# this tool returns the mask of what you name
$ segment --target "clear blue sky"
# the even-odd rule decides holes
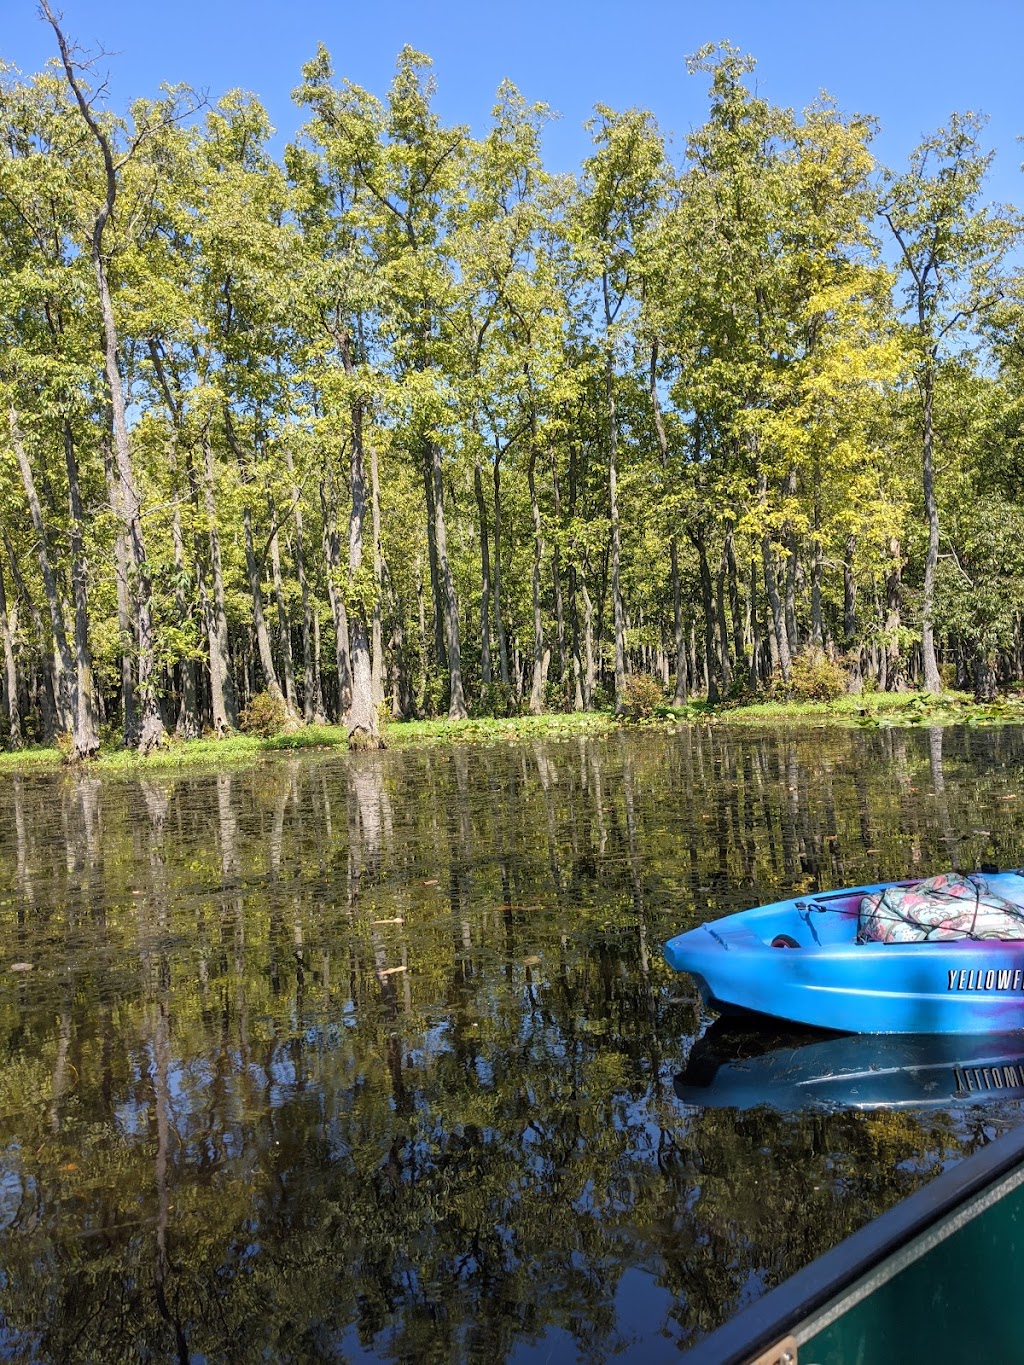
[[[562,115],[546,136],[545,157],[551,170],[574,170],[589,148],[583,124],[594,103],[651,108],[664,130],[681,137],[706,115],[706,77],[686,75],[684,58],[706,42],[727,39],[756,58],[759,92],[776,103],[802,109],[826,89],[846,112],[872,113],[882,122],[876,154],[898,168],[912,147],[957,109],[989,114],[986,143],[997,151],[989,197],[1024,204],[1023,148],[1017,140],[1024,131],[1024,3],[1020,0],[893,0],[706,0],[515,0],[498,5],[484,0],[344,0],[176,0],[165,6],[146,0],[61,0],[66,31],[84,45],[106,48],[114,106],[123,107],[133,96],[153,94],[161,81],[185,81],[215,97],[232,86],[251,90],[262,99],[282,137],[291,136],[300,121],[289,95],[319,41],[329,46],[337,72],[383,96],[400,46],[409,43],[433,57],[438,88],[436,109],[444,119],[484,130],[499,80],[509,76],[528,99],[545,101]],[[0,0],[0,57],[30,74],[55,52],[52,33],[38,17],[35,0]]]

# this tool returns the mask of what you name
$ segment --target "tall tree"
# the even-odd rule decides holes
[[[0,245],[9,303],[3,315],[3,356],[0,379],[5,388],[8,433],[29,507],[55,646],[55,691],[62,727],[70,731],[73,754],[84,759],[98,751],[97,702],[90,635],[86,519],[83,505],[80,443],[95,396],[87,376],[95,360],[85,263],[75,236],[75,167],[81,149],[80,123],[60,82],[50,73],[29,86],[19,81],[3,82],[0,103],[9,133],[0,150]],[[64,474],[67,488],[67,526],[74,619],[73,661],[57,581],[60,565],[52,557],[46,512],[38,487],[37,472],[46,490]],[[53,459],[54,436],[62,449],[59,463]],[[64,541],[63,524],[56,534]]]
[[[1000,298],[1002,264],[1021,227],[1015,214],[981,203],[982,186],[993,155],[982,151],[979,138],[984,121],[972,113],[954,114],[947,125],[925,140],[911,153],[909,169],[902,175],[888,175],[881,210],[899,250],[903,272],[906,327],[920,403],[921,476],[927,531],[921,614],[924,690],[935,693],[942,689],[936,653],[934,619],[936,574],[940,543],[940,521],[936,482],[935,402],[942,357],[970,346],[980,324],[992,313]]]
[[[444,365],[445,313],[454,281],[452,264],[446,253],[446,234],[455,210],[469,135],[463,127],[445,128],[431,106],[434,89],[428,58],[406,46],[401,53],[385,105],[349,81],[334,89],[330,59],[323,47],[305,69],[298,100],[312,108],[332,140],[332,158],[347,163],[358,188],[365,249],[372,254],[382,278],[381,335],[382,357],[396,386],[392,396],[410,452],[416,458],[422,476],[438,663],[444,658],[448,678],[449,714],[453,720],[467,715],[463,683],[458,598],[448,546],[448,522],[445,507],[445,461],[451,450]]]
[[[597,291],[597,323],[602,335],[605,391],[606,447],[614,645],[615,711],[623,709],[626,671],[625,609],[621,581],[621,534],[618,497],[620,438],[616,377],[630,322],[638,300],[640,282],[636,259],[637,242],[654,212],[664,188],[664,147],[651,114],[634,108],[620,114],[600,104],[588,125],[597,150],[584,164],[576,215],[579,245],[591,267]]]
[[[111,275],[115,213],[125,170],[138,156],[142,145],[191,112],[196,104],[189,92],[181,90],[147,106],[139,102],[134,106],[132,124],[121,132],[97,111],[91,91],[83,78],[83,68],[47,0],[41,0],[41,6],[54,31],[67,83],[103,166],[97,194],[81,205],[101,317],[104,372],[110,407],[110,421],[117,485],[115,512],[122,522],[131,553],[135,579],[135,601],[139,651],[138,674],[141,717],[139,748],[144,754],[165,741],[165,730],[159,707],[155,660],[153,597],[142,525],[142,500],[132,460]],[[139,192],[152,193],[149,185]]]

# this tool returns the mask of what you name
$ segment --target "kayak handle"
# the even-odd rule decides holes
[[[788,934],[780,933],[775,936],[771,941],[770,946],[773,948],[796,949],[800,947],[798,941]]]

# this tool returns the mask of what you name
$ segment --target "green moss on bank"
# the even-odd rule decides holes
[[[1001,698],[989,703],[978,703],[967,693],[948,692],[937,695],[919,692],[895,693],[878,693],[847,695],[828,701],[769,701],[711,706],[702,702],[693,702],[682,708],[658,708],[657,715],[679,721],[699,721],[735,724],[835,724],[874,728],[927,725],[1024,723],[1024,697]]]
[[[202,739],[184,742],[172,739],[158,750],[144,757],[120,746],[105,747],[89,765],[90,771],[127,772],[243,764],[259,761],[262,756],[280,751],[347,747],[347,731],[341,726],[310,726],[293,733],[266,738],[235,734],[222,739]],[[0,753],[0,773],[48,770],[61,767],[67,762],[60,749],[40,747]]]
[[[484,743],[511,742],[528,738],[553,738],[601,733],[613,729],[616,723],[611,711],[582,713],[553,713],[537,716],[525,716],[510,718],[476,718],[457,722],[446,719],[394,722],[389,723],[384,731],[387,745],[394,747],[451,743]]]

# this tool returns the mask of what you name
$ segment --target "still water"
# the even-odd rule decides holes
[[[664,938],[701,920],[786,894],[989,862],[1022,863],[1024,733],[1020,729],[874,732],[703,729],[366,755],[308,754],[230,772],[133,778],[3,777],[0,787],[0,1359],[16,1361],[399,1361],[670,1360],[738,1309],[950,1164],[1022,1119],[1020,1104],[986,1095],[908,1111],[704,1106],[681,1099],[676,1082],[710,1017],[660,958]]]

